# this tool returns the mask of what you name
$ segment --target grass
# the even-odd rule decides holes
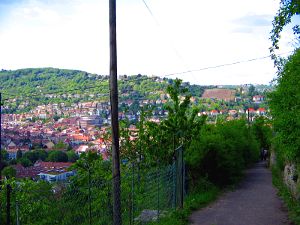
[[[217,198],[221,192],[219,188],[218,188],[214,185],[204,180],[197,185],[198,188],[196,188],[185,198],[184,205],[183,209],[181,209],[175,210],[159,220],[158,222],[152,222],[151,225],[184,225],[188,224],[189,220],[188,221],[189,217],[194,210],[197,210],[206,206]]]
[[[278,190],[280,195],[284,201],[288,209],[289,217],[289,218],[294,225],[300,225],[300,202],[295,199],[287,187],[283,182],[282,172],[278,169],[280,168],[273,167],[272,170],[272,178],[273,184]]]

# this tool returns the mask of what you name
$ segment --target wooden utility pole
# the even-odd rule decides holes
[[[0,183],[1,185],[2,177],[2,144],[1,146],[2,138],[2,132],[1,134],[2,130],[2,94],[0,91]]]
[[[118,96],[117,73],[117,56],[116,33],[116,0],[109,0],[109,23],[110,45],[110,92],[111,114],[112,138],[112,160],[113,166],[112,164],[113,184],[113,225],[122,225],[121,210],[121,193],[120,186],[121,182],[120,171],[119,148],[119,134],[118,111]]]

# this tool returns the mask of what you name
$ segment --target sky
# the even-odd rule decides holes
[[[270,58],[261,59],[248,62],[244,61],[268,56],[271,43],[269,39],[273,18],[279,7],[279,0],[253,0],[249,1],[233,0],[217,0],[211,1],[189,0],[117,0],[117,23],[118,75],[130,75],[139,74],[161,76],[176,77],[195,84],[205,85],[238,84],[268,84],[275,76],[276,71]],[[12,69],[47,67],[70,69],[76,69],[103,75],[109,75],[109,10],[108,0],[0,0],[0,69]],[[285,55],[292,50],[294,37],[289,28],[283,33],[279,52]],[[211,67],[243,61],[244,63],[215,68]],[[181,73],[193,70],[193,72]]]

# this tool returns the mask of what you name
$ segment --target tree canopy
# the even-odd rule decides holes
[[[300,155],[300,117],[299,119],[300,111],[300,52],[299,48],[288,60],[278,78],[278,84],[276,90],[270,96],[270,107],[273,118],[273,122],[274,128],[276,132],[276,138],[277,149],[288,159],[299,159]]]
[[[285,27],[292,22],[292,20],[293,16],[298,15],[300,14],[300,1],[298,0],[281,0],[280,3],[280,7],[273,21],[273,28],[271,32],[271,36],[270,38],[272,42],[272,46],[270,47],[270,51],[275,64],[278,68],[282,67],[283,61],[281,58],[276,56],[275,51],[277,49],[279,49],[279,43],[281,36],[281,34],[284,28]],[[295,25],[293,28],[293,32],[298,40],[299,42],[300,38],[300,29],[299,25]]]

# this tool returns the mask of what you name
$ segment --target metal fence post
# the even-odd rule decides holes
[[[16,201],[16,225],[20,225],[19,216],[19,203],[17,199]]]
[[[183,149],[181,145],[177,150],[176,148],[176,193],[176,203],[179,208],[183,208],[183,197],[184,193],[183,188],[184,190],[183,183],[184,185],[183,178],[184,169],[183,154]]]
[[[173,183],[173,199],[172,204],[173,208],[176,208],[176,180],[177,180],[176,176],[177,178],[176,174],[177,176],[176,171],[176,163],[175,158],[172,166],[172,173],[173,177],[172,175]]]
[[[7,195],[6,208],[7,212],[6,217],[7,215],[6,220],[6,224],[9,225],[10,225],[10,220],[11,210],[10,212],[11,208],[11,201],[10,203],[11,197],[11,187],[8,183],[7,186]]]
[[[89,207],[89,225],[93,224],[92,223],[92,215],[91,200],[91,175],[90,166],[88,169],[88,191]]]
[[[132,167],[132,180],[131,195],[131,213],[130,224],[134,225],[132,224],[134,224],[134,191],[135,191],[134,187],[135,183],[134,182],[135,169],[135,165],[133,162]]]
[[[160,175],[159,164],[159,160],[157,163],[157,186],[158,184],[157,189],[157,220],[159,220],[160,212]]]

